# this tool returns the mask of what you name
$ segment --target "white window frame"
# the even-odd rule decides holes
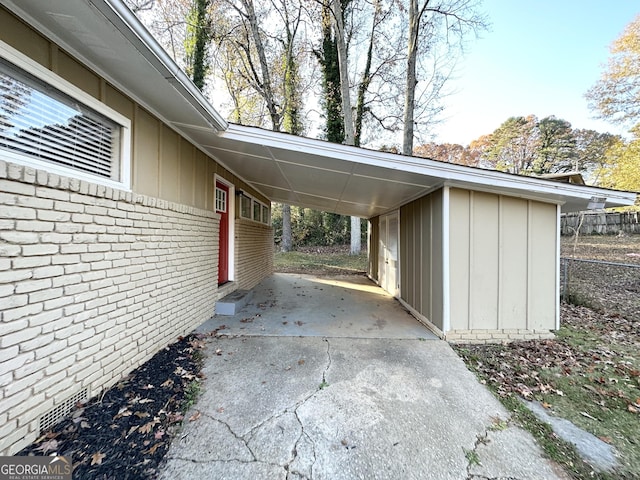
[[[51,173],[67,177],[74,178],[122,190],[130,191],[131,187],[131,120],[122,115],[69,82],[41,65],[4,42],[0,40],[0,57],[19,68],[97,112],[103,115],[120,126],[119,177],[118,181],[78,170],[16,152],[0,149],[0,159],[6,161],[44,170]]]
[[[228,192],[222,189],[218,188],[216,183],[215,190],[215,205],[214,207],[216,212],[228,213]],[[218,195],[220,192],[220,198]]]
[[[256,199],[252,196],[244,192],[242,192],[240,196],[240,218],[247,220],[253,221],[265,225],[270,225],[271,210],[270,206]],[[250,214],[251,215],[247,216],[243,215],[242,203],[245,198],[248,202],[249,200]],[[262,222],[262,209],[267,207],[267,215],[268,217],[266,222]],[[254,218],[255,208],[257,206],[259,206],[259,218]]]

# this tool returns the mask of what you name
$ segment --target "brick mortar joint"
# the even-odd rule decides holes
[[[95,183],[70,177],[52,174],[44,170],[1,160],[0,161],[1,172],[7,171],[7,175],[2,175],[0,178],[37,187],[44,187],[90,197],[107,199],[132,205],[140,205],[178,213],[213,219],[220,219],[220,214],[212,211],[147,195],[136,193],[102,185]],[[49,178],[57,179],[54,185],[50,183]]]

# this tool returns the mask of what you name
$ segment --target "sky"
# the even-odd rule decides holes
[[[552,115],[570,122],[574,128],[588,128],[601,132],[624,133],[624,129],[595,118],[583,94],[598,81],[609,56],[609,47],[640,11],[639,0],[483,0],[482,7],[491,25],[489,30],[481,33],[481,38],[469,40],[466,54],[459,60],[455,77],[449,80],[450,95],[446,97],[442,123],[435,127],[436,142],[466,145],[482,135],[491,133],[510,117],[534,114],[540,119]]]

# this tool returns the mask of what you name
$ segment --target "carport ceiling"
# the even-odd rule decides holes
[[[271,145],[263,139],[261,143],[248,142],[246,128],[231,126],[228,130],[202,146],[212,155],[255,188],[273,201],[286,203],[315,209],[368,218],[384,213],[425,194],[442,183],[441,178],[425,175],[416,175],[400,170],[350,161],[322,151],[302,151],[281,140],[289,135],[280,135],[280,145]]]
[[[519,176],[505,173],[347,146],[245,126],[231,125],[224,131],[216,132],[183,124],[177,126],[221,163],[272,201],[366,218],[370,218],[395,209],[444,185],[562,204],[562,211],[584,210],[593,195],[607,198],[607,207],[632,203],[633,195],[626,193],[550,181],[539,178]]]

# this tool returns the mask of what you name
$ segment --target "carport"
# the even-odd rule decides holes
[[[309,208],[363,217],[369,221],[369,277],[393,296],[438,336],[451,340],[499,341],[520,338],[548,338],[559,326],[559,219],[562,212],[585,210],[596,201],[609,207],[633,204],[635,194],[553,181],[363,149],[244,126],[230,125],[218,132],[181,125],[211,155],[271,200]]]
[[[275,273],[262,281],[252,290],[246,304],[233,315],[217,315],[199,327],[197,331],[203,333],[215,331],[221,335],[235,336],[318,337],[342,338],[415,339],[436,339],[437,337],[402,306],[399,301],[363,275],[345,275],[319,276],[285,273]]]

